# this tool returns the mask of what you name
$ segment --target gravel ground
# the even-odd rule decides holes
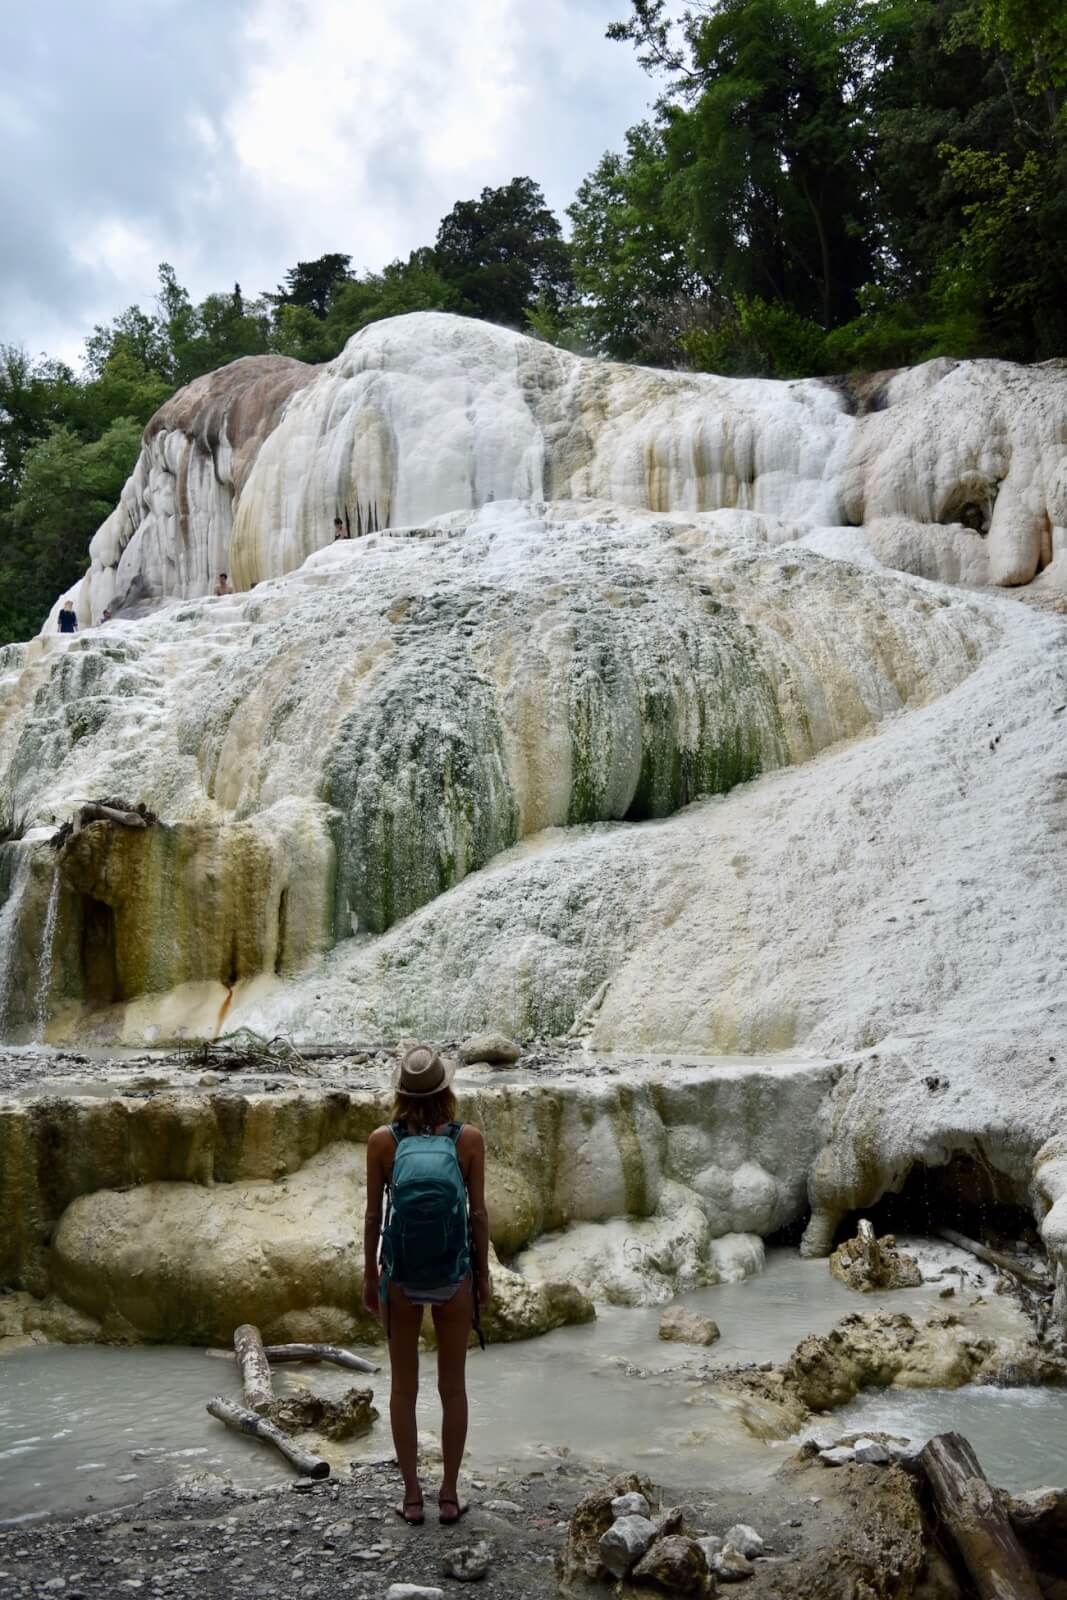
[[[466,1585],[447,1575],[445,1563],[451,1551],[485,1540],[491,1549],[489,1572],[476,1591],[487,1600],[537,1600],[558,1594],[554,1565],[573,1507],[594,1486],[602,1485],[611,1474],[566,1461],[547,1463],[545,1471],[501,1476],[490,1485],[474,1479],[469,1490],[471,1510],[456,1527],[441,1528],[429,1499],[425,1525],[406,1527],[391,1509],[400,1496],[400,1482],[391,1462],[362,1467],[344,1481],[313,1483],[299,1479],[284,1489],[257,1492],[196,1485],[159,1490],[133,1507],[0,1528],[0,1593],[8,1600],[32,1600],[57,1593],[67,1600],[116,1600],[139,1593],[162,1600],[225,1600],[242,1595],[264,1600],[297,1594],[304,1600],[384,1596],[391,1583],[432,1584],[457,1597]],[[739,1520],[756,1526],[778,1557],[820,1535],[820,1506],[783,1484],[752,1495],[700,1488],[663,1490],[664,1504],[681,1505],[695,1526],[719,1534]],[[821,1472],[822,1487],[835,1475]]]

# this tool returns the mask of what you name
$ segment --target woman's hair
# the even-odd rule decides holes
[[[456,1098],[450,1086],[446,1085],[433,1095],[409,1095],[398,1089],[395,1096],[389,1122],[403,1122],[419,1131],[434,1128],[446,1123],[456,1120]]]

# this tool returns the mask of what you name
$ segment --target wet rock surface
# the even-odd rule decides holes
[[[665,1341],[705,1346],[711,1345],[720,1338],[720,1329],[713,1319],[699,1314],[680,1306],[670,1306],[663,1312],[659,1325],[659,1338]]]
[[[849,1287],[864,1293],[917,1286],[922,1282],[922,1273],[918,1263],[913,1257],[898,1249],[893,1234],[877,1238],[870,1223],[863,1221],[856,1237],[840,1245],[830,1256],[829,1267],[832,1274]]]
[[[373,1404],[373,1390],[352,1388],[339,1398],[334,1399],[307,1392],[275,1401],[268,1411],[269,1418],[285,1431],[294,1434],[306,1431],[314,1431],[331,1440],[340,1441],[367,1432],[380,1414]]]

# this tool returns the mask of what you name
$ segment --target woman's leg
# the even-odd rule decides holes
[[[443,1472],[439,1498],[442,1504],[449,1501],[448,1512],[455,1508],[456,1517],[447,1514],[443,1520],[457,1520],[462,1511],[458,1499],[457,1480],[465,1446],[468,1422],[468,1408],[465,1384],[465,1364],[473,1313],[471,1282],[468,1278],[449,1302],[432,1308],[438,1347],[438,1386],[442,1407],[442,1442]]]
[[[391,1372],[390,1415],[392,1434],[398,1463],[403,1477],[405,1503],[421,1503],[422,1494],[418,1475],[416,1407],[419,1378],[419,1352],[418,1341],[422,1320],[423,1306],[413,1305],[395,1284],[389,1284],[389,1348]]]

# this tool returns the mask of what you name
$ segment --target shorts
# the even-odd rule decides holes
[[[394,1286],[402,1292],[411,1304],[437,1306],[449,1303],[464,1285],[471,1282],[471,1275],[467,1274],[456,1282],[436,1287],[410,1287],[396,1281]]]

